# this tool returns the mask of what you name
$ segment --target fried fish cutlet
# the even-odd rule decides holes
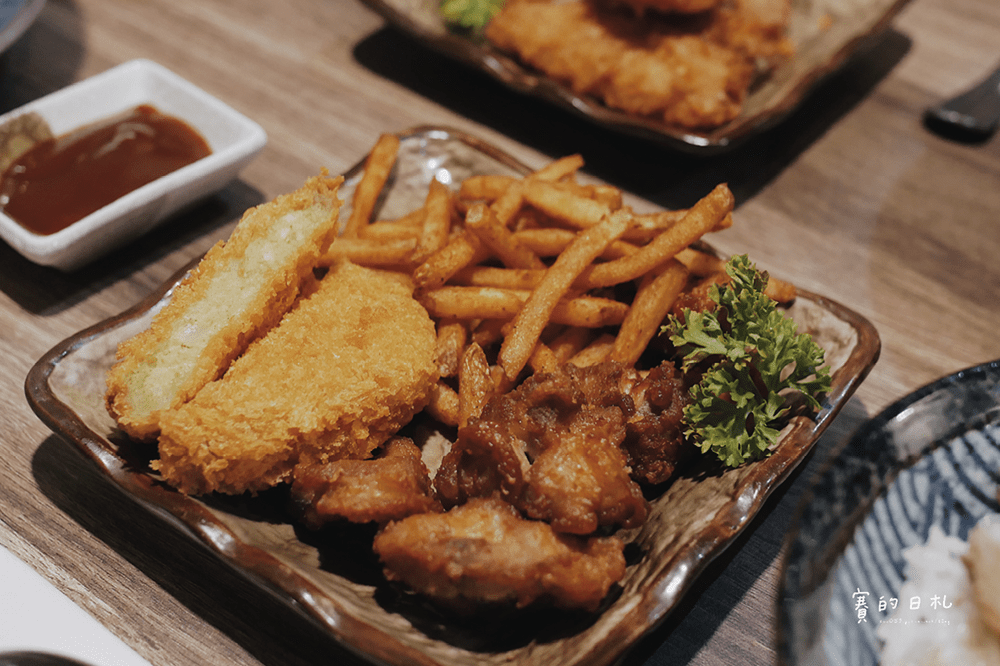
[[[300,287],[335,234],[340,205],[337,193],[343,179],[324,175],[309,179],[301,189],[246,211],[227,242],[220,242],[208,252],[196,268],[176,287],[168,304],[155,316],[149,329],[122,343],[117,351],[117,361],[108,373],[106,400],[108,411],[128,435],[139,440],[154,440],[160,429],[159,414],[187,402],[202,386],[218,378],[250,343],[279,321],[299,293]]]
[[[310,294],[301,298],[276,327],[252,344],[221,378],[206,385],[188,403],[162,414],[157,467],[168,483],[189,494],[257,492],[289,479],[295,464],[315,464],[343,458],[365,458],[425,406],[437,379],[435,326],[426,311],[411,297],[413,288],[407,277],[343,262],[333,266]]]

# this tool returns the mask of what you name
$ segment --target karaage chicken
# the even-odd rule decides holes
[[[447,606],[462,608],[474,604],[516,603],[520,608],[543,599],[558,607],[595,610],[611,588],[626,573],[623,543],[616,537],[584,537],[557,533],[546,523],[522,518],[516,509],[498,498],[476,498],[447,512],[416,515],[388,525],[374,538],[374,549],[383,563],[387,578],[399,581]]]

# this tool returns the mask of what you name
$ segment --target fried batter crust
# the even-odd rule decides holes
[[[464,607],[472,604],[513,602],[522,607],[542,599],[562,608],[595,610],[611,588],[625,573],[623,543],[616,537],[583,537],[557,533],[546,523],[523,519],[513,507],[497,498],[477,498],[446,513],[416,515],[388,525],[375,537],[374,548],[384,565],[389,580],[401,580],[413,589],[447,606]]]
[[[117,350],[117,361],[108,373],[106,400],[108,411],[126,433],[135,439],[153,441],[160,430],[159,417],[164,410],[174,409],[191,399],[200,388],[222,375],[230,364],[254,340],[276,324],[292,304],[302,284],[334,235],[341,202],[336,196],[343,178],[312,177],[301,189],[246,211],[227,242],[219,242],[175,289],[168,304],[154,317],[151,327],[122,343]]]
[[[365,458],[425,406],[439,375],[435,361],[436,329],[426,311],[412,297],[412,286],[407,277],[344,263],[335,264],[311,294],[301,299],[276,327],[250,346],[221,379],[207,384],[191,401],[162,415],[158,469],[170,484],[189,494],[255,492],[289,479],[293,466],[347,458]]]
[[[421,451],[410,438],[394,437],[385,444],[383,456],[365,460],[339,460],[323,464],[301,465],[295,468],[291,491],[294,502],[303,510],[303,523],[315,529],[330,521],[341,519],[359,523],[374,522],[382,524],[415,514],[441,511],[441,505],[433,498],[428,470],[421,459]]]

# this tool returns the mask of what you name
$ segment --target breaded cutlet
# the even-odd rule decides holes
[[[309,179],[302,188],[246,211],[227,241],[218,243],[175,289],[167,305],[154,318],[149,329],[122,343],[117,350],[117,361],[108,373],[106,399],[108,411],[129,436],[150,442],[159,433],[159,414],[189,401],[202,386],[218,378],[252,341],[277,323],[293,303],[303,283],[335,235],[341,202],[337,196],[342,179],[322,175]]]
[[[160,460],[155,464],[167,482],[188,494],[256,492],[289,479],[294,466],[348,458],[365,458],[425,406],[438,379],[435,325],[424,308],[412,296],[413,286],[408,277],[342,262],[334,265],[309,295],[303,296],[275,328],[253,343],[220,379],[205,385],[190,402],[163,413],[159,443]]]

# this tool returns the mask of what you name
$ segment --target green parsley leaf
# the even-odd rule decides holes
[[[448,24],[470,30],[482,30],[503,6],[505,0],[441,0],[440,9],[441,15]]]
[[[807,334],[798,334],[795,323],[778,310],[774,301],[763,293],[769,276],[758,271],[745,255],[732,257],[725,266],[731,282],[721,288],[713,284],[710,294],[718,306],[710,312],[684,311],[682,320],[672,317],[664,328],[678,351],[684,371],[702,363],[709,364],[700,382],[691,388],[691,402],[685,409],[686,435],[699,445],[703,453],[713,451],[727,466],[736,467],[765,455],[777,441],[778,431],[774,426],[789,411],[784,395],[790,391],[799,392],[813,409],[819,409],[818,395],[830,390],[829,368],[823,366],[824,350]]]

